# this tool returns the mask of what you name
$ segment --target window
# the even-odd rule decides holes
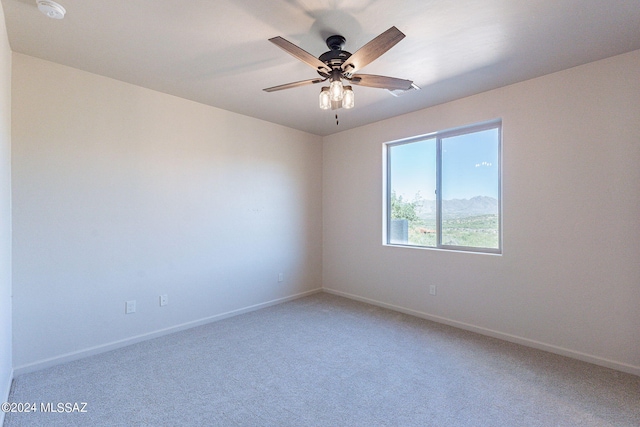
[[[385,244],[496,253],[501,253],[501,121],[494,121],[385,144],[386,180],[386,194],[385,213],[386,223]]]

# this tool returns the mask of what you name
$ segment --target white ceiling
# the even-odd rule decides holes
[[[58,0],[68,10],[64,20],[50,19],[37,10],[36,0],[2,0],[12,50],[177,96],[320,135],[326,135],[394,116],[640,48],[640,0],[220,0]],[[281,36],[316,56],[328,50],[324,41],[328,35],[340,34],[347,38],[345,49],[352,52],[395,24],[407,37],[364,69],[363,73],[384,75],[413,80],[421,89],[395,98],[386,90],[355,86],[356,106],[353,110],[337,110],[341,124],[336,125],[334,112],[318,109],[319,84],[266,94],[262,88],[317,77],[315,71],[269,42],[269,38]]]

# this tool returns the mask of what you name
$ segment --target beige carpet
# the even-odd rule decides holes
[[[9,401],[37,403],[37,413],[7,413],[4,426],[423,426],[616,426],[640,426],[640,377],[627,374],[494,339],[323,293],[15,378]],[[42,413],[40,404],[68,403],[86,403],[85,412]]]

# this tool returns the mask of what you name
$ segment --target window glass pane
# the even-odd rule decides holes
[[[436,246],[436,204],[435,200],[436,178],[436,139],[430,139],[422,141],[398,145],[389,146],[389,197],[390,205],[389,244],[396,244],[426,246]]]
[[[487,248],[499,249],[499,132],[497,128],[445,138],[441,142],[442,230],[441,245]]]

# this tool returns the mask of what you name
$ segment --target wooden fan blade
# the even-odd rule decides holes
[[[395,45],[406,36],[394,26],[393,26],[366,44],[348,58],[342,66],[342,69],[346,74],[351,75],[370,63],[379,57]]]
[[[409,90],[413,84],[412,80],[408,80],[390,77],[376,75],[362,74],[357,74],[352,76],[350,82],[357,85],[392,90]]]
[[[317,58],[312,55],[301,48],[283,38],[278,36],[268,40],[273,43],[291,55],[315,69],[317,71],[331,72],[330,68],[324,63]]]
[[[315,84],[326,81],[328,79],[316,78],[317,79],[312,79],[301,81],[289,83],[268,88],[262,89],[267,92],[272,92],[287,89],[308,85]]]

